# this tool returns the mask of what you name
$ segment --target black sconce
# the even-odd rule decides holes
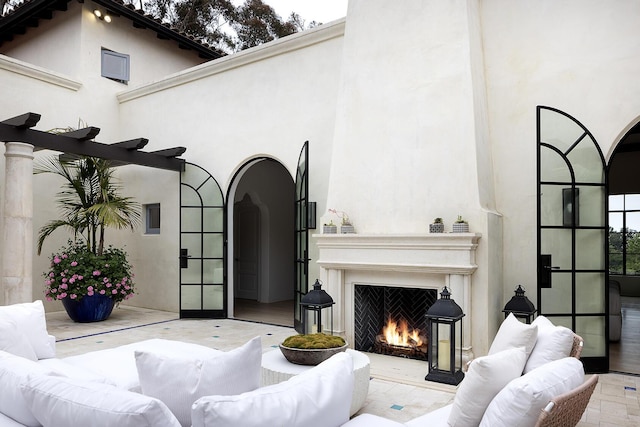
[[[322,318],[322,309],[330,307],[330,332],[333,336],[333,308],[334,302],[330,295],[326,291],[322,290],[320,281],[316,279],[312,290],[308,292],[301,299],[300,305],[302,310],[302,329],[304,334],[311,333],[323,333]],[[314,325],[307,325],[308,313],[313,312]],[[316,331],[311,330],[317,324]]]
[[[316,229],[316,202],[308,202],[307,207],[307,228],[310,229]]]
[[[445,285],[440,298],[428,310],[426,314],[428,325],[428,357],[429,371],[424,380],[454,385],[458,385],[464,377],[462,370],[462,319],[465,315],[460,306],[450,299],[450,293]]]
[[[528,324],[532,323],[533,317],[537,310],[533,304],[525,295],[525,291],[520,284],[515,290],[515,294],[505,306],[503,310],[505,314],[505,320],[511,312],[518,319],[522,319]]]

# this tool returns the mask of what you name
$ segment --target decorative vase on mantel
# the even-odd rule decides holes
[[[64,307],[67,313],[72,320],[76,322],[83,323],[96,322],[106,320],[110,315],[116,302],[108,295],[95,294],[90,296],[86,295],[79,300],[66,297],[61,300]]]
[[[444,231],[444,225],[442,221],[442,218],[435,218],[433,222],[434,223],[429,224],[429,232],[432,233],[443,233]]]
[[[332,221],[328,224],[324,224],[323,229],[323,234],[337,234],[337,227]]]
[[[468,233],[469,231],[469,226],[467,222],[468,221],[463,220],[462,216],[458,216],[458,219],[454,223],[452,227],[452,231],[455,233]]]

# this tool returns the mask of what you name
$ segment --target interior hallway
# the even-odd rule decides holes
[[[277,351],[278,344],[285,338],[295,333],[292,328],[252,322],[227,319],[202,320],[198,319],[178,319],[178,314],[121,305],[107,321],[95,323],[73,323],[64,311],[47,314],[48,331],[57,338],[57,355],[61,357],[107,348],[151,338],[164,338],[196,343],[223,350],[230,350],[241,345],[251,338],[260,334],[264,351]],[[371,380],[367,400],[359,413],[370,413],[386,417],[400,423],[453,402],[455,387],[424,381],[427,362],[370,354],[371,364]],[[596,426],[636,426],[640,424],[640,405],[637,390],[640,386],[640,377],[620,374],[603,374],[579,426],[583,427]]]

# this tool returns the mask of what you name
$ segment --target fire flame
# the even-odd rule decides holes
[[[385,337],[387,343],[391,345],[404,346],[420,346],[423,344],[419,335],[421,330],[417,329],[409,330],[407,322],[403,319],[398,323],[390,319],[388,319],[387,325],[383,327],[383,334]]]

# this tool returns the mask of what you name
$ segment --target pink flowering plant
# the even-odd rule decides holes
[[[45,296],[47,300],[61,300],[67,297],[76,300],[81,300],[84,296],[103,295],[111,297],[116,303],[131,298],[134,294],[134,286],[132,268],[128,262],[126,251],[110,246],[98,255],[87,249],[87,245],[80,243],[74,243],[70,240],[67,246],[62,248],[58,252],[51,255],[51,261],[50,270],[44,273],[45,283]]]

